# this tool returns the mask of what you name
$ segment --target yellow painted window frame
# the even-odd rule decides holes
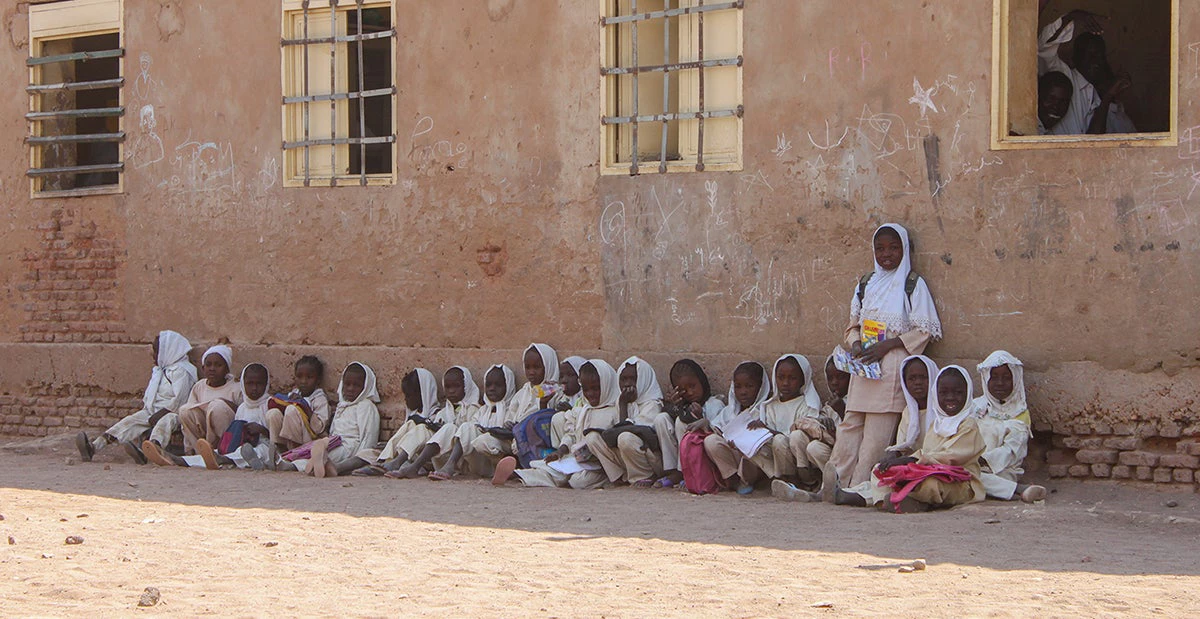
[[[744,167],[744,118],[740,115],[736,117],[736,128],[726,143],[716,146],[710,144],[712,136],[706,132],[704,150],[704,171],[741,171]],[[616,139],[622,126],[600,124],[599,159],[602,175],[630,175],[633,170],[629,161],[620,161]],[[683,129],[697,120],[680,120],[678,143],[680,152],[691,157],[678,161],[667,161],[665,173],[697,172],[694,132]],[[684,25],[685,21],[695,22],[696,16],[679,16],[680,26],[676,32],[680,59],[696,57],[697,38],[694,23]],[[691,91],[691,83],[696,81],[693,75],[696,70],[679,71],[678,110],[698,108],[697,93]],[[618,108],[619,89],[609,88],[610,77],[602,74],[600,78],[599,115],[602,119]],[[601,26],[599,55],[601,67],[616,66],[622,50],[611,48],[612,26]],[[736,56],[744,56],[744,7],[732,11],[736,14]],[[743,66],[736,66],[736,98],[738,109],[744,105]],[[598,0],[600,18],[613,15],[622,0]],[[637,175],[661,172],[659,160],[639,161]],[[696,5],[698,0],[681,0],[679,4]],[[719,4],[724,0],[704,0],[708,4]],[[659,60],[639,63],[643,65],[657,64]],[[706,95],[712,85],[706,85]],[[712,35],[706,31],[706,40]]]
[[[1068,148],[1158,147],[1174,147],[1178,145],[1179,121],[1179,92],[1180,0],[1172,0],[1171,14],[1170,73],[1170,128],[1168,132],[1096,135],[1035,135],[1009,136],[1013,109],[1023,108],[1024,115],[1036,117],[1037,85],[1036,43],[1038,34],[1038,0],[994,0],[993,16],[992,121],[991,150],[1002,150]],[[1014,73],[1022,77],[1013,80]]]
[[[320,187],[361,186],[361,174],[309,176],[309,183],[305,184],[303,171],[304,159],[303,148],[283,149],[283,186],[288,187],[316,186]],[[280,58],[282,97],[299,96],[303,86],[303,46],[282,46]],[[391,170],[387,173],[366,174],[367,186],[390,186],[396,183],[398,166],[396,132],[398,124],[397,109],[397,94],[390,95],[392,114]],[[303,104],[283,104],[281,98],[282,132],[283,143],[303,140]],[[303,0],[282,0],[281,39],[301,39],[305,34],[293,26],[297,17],[303,19]],[[312,32],[311,25],[315,23],[326,27],[329,23],[330,0],[309,0],[310,37],[329,36]],[[309,47],[325,49],[325,56],[316,50],[310,51],[310,75],[314,67],[323,71],[322,87],[328,89],[328,45],[315,44]],[[337,136],[349,136],[349,101],[342,99],[343,104],[337,112]],[[392,27],[396,29],[396,13],[395,2],[390,0],[377,0],[363,3],[363,9],[388,8]],[[349,15],[359,7],[354,0],[339,0],[336,10],[347,14],[347,18],[339,20],[339,25],[344,28],[348,23]],[[392,62],[392,87],[398,89],[397,35],[390,38]],[[337,161],[348,163],[351,144],[334,145],[337,150]],[[338,92],[347,92],[349,80],[348,72],[344,71],[338,78]],[[346,47],[346,53],[340,53],[339,68],[346,67],[350,44],[338,44]],[[310,147],[309,168],[317,157],[329,161],[326,154],[317,155],[311,151],[322,147]],[[321,114],[310,113],[310,118],[322,114],[328,125],[328,105],[323,105]],[[319,60],[314,64],[311,58],[315,55]]]
[[[58,2],[29,5],[29,48],[31,57],[41,57],[45,43],[66,39],[117,33],[119,48],[125,48],[123,21],[123,0],[70,0]],[[30,178],[30,197],[40,199],[119,194],[124,192],[125,170],[117,171],[118,182],[112,185],[49,191],[39,189],[40,178]],[[30,169],[36,169],[42,166],[41,149],[34,145],[29,146]],[[29,85],[42,84],[42,65],[29,66]],[[29,98],[29,110],[34,113],[42,111],[40,94],[31,91]],[[34,138],[43,136],[41,123],[30,121],[28,134]],[[125,162],[125,146],[122,140],[118,145],[118,162]],[[125,60],[122,56],[118,61],[120,79],[125,77]],[[119,90],[119,107],[125,107],[125,91],[122,86]],[[118,117],[119,132],[125,131],[125,113]]]

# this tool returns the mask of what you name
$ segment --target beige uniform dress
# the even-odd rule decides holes
[[[607,479],[601,465],[587,446],[589,436],[602,434],[591,430],[607,430],[617,423],[620,413],[618,401],[620,393],[617,373],[606,361],[592,358],[587,364],[596,368],[600,378],[600,395],[596,406],[589,403],[580,409],[574,428],[564,436],[564,444],[569,444],[569,455],[590,469],[567,474],[561,472],[543,460],[532,461],[530,468],[515,471],[526,487],[568,487],[576,489],[588,489],[601,487]]]
[[[392,436],[382,450],[375,450],[373,445],[365,446],[358,456],[363,461],[382,463],[394,459],[402,453],[408,458],[415,457],[422,447],[433,436],[433,431],[426,425],[415,420],[414,416],[418,415],[427,419],[434,419],[441,408],[438,399],[438,384],[434,375],[423,367],[413,370],[417,373],[421,400],[421,410],[407,410],[405,421]]]
[[[354,401],[346,401],[343,388],[344,376],[338,387],[339,401],[332,417],[329,437],[339,436],[342,442],[338,447],[327,452],[328,461],[336,466],[356,456],[365,446],[373,446],[379,442],[380,422],[380,415],[377,407],[380,397],[377,390],[375,373],[369,366],[360,362],[354,362],[350,364],[360,366],[365,371],[366,377],[363,390]],[[306,459],[292,460],[298,470],[303,471],[307,463]]]
[[[661,472],[661,455],[646,447],[641,437],[631,432],[623,432],[618,435],[615,447],[610,447],[599,433],[591,433],[585,439],[588,448],[602,465],[609,481],[614,482],[622,480],[633,482],[652,479]],[[655,372],[648,362],[634,356],[626,360],[620,367],[635,366],[637,373],[636,400],[626,406],[626,420],[636,426],[653,427],[655,420],[662,412],[662,392]]]
[[[726,426],[743,412],[742,406],[736,399],[732,378],[728,394],[729,403],[715,419],[710,420],[713,432],[704,438],[704,451],[717,467],[722,478],[727,479],[741,473],[741,468],[746,457],[737,447],[723,437],[721,433]],[[762,384],[755,400],[745,411],[760,414],[761,409],[771,392],[771,380],[765,368],[762,368]],[[753,363],[762,367],[758,362],[745,361],[738,365]]]
[[[209,420],[213,415],[231,420],[236,416],[236,406],[241,404],[243,398],[240,383],[230,375],[222,386],[214,388],[209,386],[207,379],[198,381],[192,388],[187,401],[179,410],[179,418],[183,431],[185,452],[191,453],[195,451],[195,442],[200,438],[209,439]],[[226,400],[233,402],[235,406],[231,408]]]
[[[498,460],[515,452],[514,440],[504,440],[482,431],[480,428],[502,427],[517,415],[512,410],[513,399],[517,390],[515,375],[511,369],[502,364],[492,366],[488,370],[488,374],[494,369],[500,370],[504,377],[506,388],[502,401],[496,402],[486,399],[476,414],[475,421],[462,424],[457,428],[455,437],[463,448],[462,465],[478,476],[491,476]]]
[[[312,414],[308,416],[308,423],[311,433],[305,427],[303,419],[304,412],[296,405],[288,405],[284,410],[270,409],[267,413],[267,425],[273,443],[279,443],[281,439],[299,444],[303,444],[322,436],[328,427],[330,412],[328,397],[319,386],[309,396],[302,396],[298,390],[294,389],[287,395],[292,398],[303,398],[309,405]]]
[[[971,473],[972,479],[968,481],[950,483],[930,478],[920,483],[909,495],[917,501],[939,507],[946,507],[985,500],[986,491],[980,479],[979,457],[983,454],[985,445],[976,420],[969,417],[960,424],[956,433],[949,437],[943,437],[934,432],[927,433],[921,448],[912,455],[922,464],[940,464],[961,466]]]

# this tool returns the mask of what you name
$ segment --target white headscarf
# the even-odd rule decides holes
[[[482,403],[481,397],[481,393],[477,384],[473,379],[470,370],[462,366],[453,366],[450,370],[457,369],[463,374],[464,394],[461,404],[467,404],[478,405]],[[443,376],[443,390],[445,378]]]
[[[575,370],[576,374],[578,373],[583,364],[584,364],[588,361],[584,357],[578,356],[569,356],[563,361],[568,364]]]
[[[339,401],[337,405],[337,409],[343,409],[363,401],[368,400],[378,403],[381,399],[377,390],[376,377],[374,372],[367,364],[359,362],[353,362],[348,364],[343,372],[343,377],[339,380],[339,384],[337,390]],[[365,373],[364,386],[362,391],[354,401],[346,402],[343,390],[344,377],[345,371],[355,365],[361,367]]]
[[[425,368],[416,368],[414,371],[418,377],[419,391],[422,403],[420,411],[408,411],[410,415],[418,413],[424,416],[430,417],[436,414],[439,408],[438,391],[438,383],[434,375]]]
[[[753,408],[766,402],[771,392],[771,382],[770,377],[762,364],[755,361],[745,361],[738,364],[737,368],[747,363],[758,365],[762,370],[762,384],[754,402],[750,408]],[[736,397],[734,383],[731,376],[731,383],[728,392],[728,403],[726,408],[732,407],[730,417],[739,413],[743,410]],[[736,376],[736,366],[734,373]]]
[[[617,405],[620,398],[619,377],[613,366],[601,359],[591,359],[584,365],[590,365],[596,369],[600,382],[600,403],[593,407],[589,401],[587,405],[593,408],[603,408]]]
[[[794,354],[786,354],[777,359],[773,366],[772,375],[773,384],[778,385],[778,380],[777,373],[779,364],[786,359],[790,358],[796,361],[800,368],[805,378],[801,391],[807,405],[815,411],[821,411],[821,405],[820,397],[816,389],[810,364],[806,358],[800,355]],[[772,399],[779,400],[779,395],[776,391]]]
[[[232,360],[232,351],[230,347],[226,345],[222,345],[218,344],[211,347],[206,350],[201,358],[201,364],[212,354],[216,354],[224,360],[227,366],[231,371],[233,367]]]
[[[271,397],[270,388],[270,376],[268,368],[263,364],[255,362],[245,366],[240,374],[240,387],[243,398],[243,404],[249,409],[265,409],[267,404]],[[246,391],[246,385],[245,376],[248,369],[255,366],[261,367],[266,374],[266,384],[262,396],[257,399],[251,399],[249,395]]]
[[[874,260],[874,272],[866,285],[861,304],[858,298],[858,287],[854,292],[851,305],[851,320],[857,324],[866,318],[886,323],[888,337],[895,337],[913,329],[919,329],[929,334],[935,339],[940,339],[942,334],[941,324],[931,295],[923,278],[919,279],[910,299],[905,290],[905,284],[911,269],[911,249],[907,230],[898,224],[891,223],[880,226],[872,237],[872,242],[885,227],[896,232],[901,240],[904,254],[898,267],[890,272],[884,269]]]
[[[973,415],[973,387],[968,372],[959,365],[951,365],[943,368],[938,372],[937,378],[930,386],[930,393],[927,417],[932,417],[927,423],[930,430],[939,436],[947,438],[956,434],[961,423]],[[937,386],[943,375],[950,371],[957,371],[961,373],[966,385],[966,396],[962,410],[957,415],[949,416],[941,407],[937,395]]]
[[[622,363],[622,371],[627,364],[635,366],[637,373],[637,382],[636,386],[637,396],[636,403],[640,405],[654,401],[659,401],[663,400],[663,394],[657,379],[656,372],[649,363],[636,356],[631,356]]]
[[[908,416],[908,424],[905,441],[892,446],[887,450],[892,451],[910,450],[921,444],[933,417],[929,412],[931,403],[936,400],[934,388],[934,381],[938,375],[938,367],[930,358],[923,355],[912,355],[905,358],[901,365],[901,384],[907,407]],[[911,360],[919,360],[925,365],[930,378],[925,402],[919,402],[910,393],[907,385],[902,378],[905,370]],[[925,424],[921,423],[920,408],[926,409]]]
[[[983,394],[986,399],[987,406],[986,410],[980,409],[976,411],[979,416],[1001,420],[1013,419],[1027,411],[1026,395],[1023,379],[1023,365],[1021,361],[1006,351],[998,350],[989,355],[984,361],[977,366],[981,379]],[[991,376],[991,370],[1006,364],[1012,373],[1013,379],[1013,392],[1003,403],[990,393],[988,386]]]
[[[523,352],[527,353],[531,350],[537,351],[542,361],[544,368],[544,373],[543,384],[552,383],[557,383],[559,380],[559,364],[557,354],[553,348],[546,344],[540,343],[533,343]]]
[[[144,393],[143,402],[146,410],[152,413],[155,400],[166,370],[174,365],[186,370],[194,383],[198,375],[196,369],[188,360],[187,356],[191,348],[191,344],[185,337],[178,333],[170,330],[162,330],[158,335],[158,352],[155,366],[152,371],[152,375]]]
[[[494,369],[501,369],[504,379],[506,388],[505,393],[501,401],[497,402],[490,400],[484,391],[485,405],[495,405],[497,412],[501,414],[501,418],[508,413],[505,410],[517,390],[515,373],[508,366],[501,364],[491,366],[485,374],[485,386],[486,384],[486,375]]]

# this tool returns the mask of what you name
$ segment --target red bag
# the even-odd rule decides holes
[[[707,455],[704,449],[704,440],[708,433],[691,432],[684,435],[680,443],[680,467],[683,474],[685,485],[689,492],[700,495],[717,493],[723,487],[715,465]]]

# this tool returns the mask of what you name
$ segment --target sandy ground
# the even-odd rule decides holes
[[[347,478],[319,480],[292,473],[217,472],[102,462],[68,465],[69,445],[60,439],[0,445],[0,616],[162,615],[295,616],[530,616],[534,617],[759,616],[1029,617],[1195,616],[1200,606],[1200,501],[1195,494],[1100,483],[1054,482],[1050,501],[1035,506],[991,501],[942,513],[902,516],[855,508],[777,502],[764,492],[746,499],[732,495],[696,497],[673,491],[623,489],[587,491],[493,487],[484,481],[429,482]],[[857,566],[926,558],[928,570],[909,574]],[[136,608],[145,587],[159,588],[162,602],[152,608]],[[85,539],[81,545],[64,544],[72,534]]]

